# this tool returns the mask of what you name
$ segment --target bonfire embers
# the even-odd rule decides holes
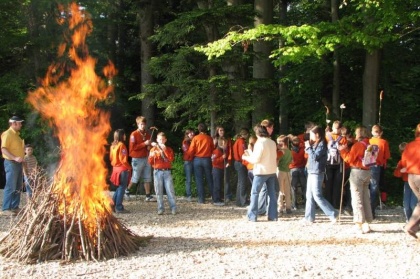
[[[60,166],[50,180],[45,177],[38,179],[37,188],[32,199],[23,210],[16,225],[5,238],[0,241],[0,253],[4,256],[30,262],[61,259],[66,260],[78,259],[89,260],[101,260],[130,254],[149,238],[136,236],[116,219],[111,212],[111,200],[108,194],[108,187],[106,183],[107,169],[104,162],[106,139],[111,129],[109,122],[109,114],[99,108],[108,101],[113,89],[112,82],[105,82],[104,77],[109,80],[117,73],[111,62],[103,69],[104,78],[97,76],[95,72],[96,60],[90,56],[85,39],[92,30],[92,23],[89,16],[73,3],[68,10],[61,7],[59,22],[68,25],[69,29],[64,37],[66,41],[60,45],[58,53],[59,61],[50,66],[41,86],[29,94],[27,100],[51,125],[60,143],[61,153]]]

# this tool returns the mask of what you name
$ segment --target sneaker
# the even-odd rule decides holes
[[[412,237],[416,239],[418,239],[417,235],[415,234],[417,233],[411,230],[409,230],[404,227],[403,230],[403,231]]]
[[[333,225],[337,223],[337,218],[333,218],[335,219],[330,220],[330,223]]]
[[[368,223],[363,223],[361,227],[362,231],[362,233],[366,234],[367,233],[371,232],[371,231],[370,227]]]
[[[346,209],[344,209],[343,212],[344,215],[348,216],[352,216],[352,212],[350,210]]]
[[[118,210],[116,210],[116,213],[119,214],[127,214],[131,212],[125,209],[124,209],[120,211]]]
[[[126,199],[128,199],[129,201],[130,197],[130,192],[127,188],[125,191],[125,195]]]
[[[158,215],[163,215],[164,211],[162,210],[158,210]]]
[[[176,213],[176,209],[172,209],[171,211],[172,215],[176,215],[177,211]]]
[[[187,202],[191,202],[192,199],[191,196],[189,196],[186,198]]]
[[[224,206],[224,203],[222,202],[214,202],[213,205],[218,206]]]
[[[145,201],[148,202],[156,202],[156,199],[152,196],[146,196]]]

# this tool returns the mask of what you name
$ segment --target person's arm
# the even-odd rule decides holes
[[[6,147],[2,147],[1,149],[3,154],[4,154],[8,157],[13,159],[15,161],[21,163],[23,162],[23,158],[22,157],[18,157],[11,153]]]

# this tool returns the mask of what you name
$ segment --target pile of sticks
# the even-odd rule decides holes
[[[151,236],[141,237],[135,234],[119,221],[105,205],[97,205],[103,208],[100,214],[96,215],[96,224],[86,224],[82,206],[75,207],[71,212],[59,212],[59,205],[66,207],[66,202],[63,195],[54,190],[54,182],[47,179],[45,175],[38,175],[32,198],[17,216],[16,222],[7,235],[0,240],[0,254],[8,258],[15,259],[27,263],[34,263],[52,260],[70,261],[75,260],[104,260],[129,255],[148,243]]]

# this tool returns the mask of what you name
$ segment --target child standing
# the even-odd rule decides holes
[[[399,177],[404,181],[403,200],[404,213],[406,218],[406,223],[411,218],[413,211],[417,204],[417,198],[411,188],[408,182],[408,174],[406,173],[401,173],[401,167],[402,169],[401,161],[402,160],[400,160],[397,165],[396,169],[394,171],[394,176]],[[404,142],[399,145],[399,148],[400,152],[403,152],[407,144],[408,143]]]
[[[34,181],[37,165],[37,160],[35,156],[33,154],[33,146],[29,144],[25,144],[25,153],[23,165],[24,183],[25,181],[26,192],[29,198],[33,197],[32,196],[32,193],[35,185]]]
[[[278,150],[277,155],[278,153],[278,179],[280,187],[280,193],[278,199],[278,207],[279,213],[282,213],[285,206],[287,215],[292,213],[291,208],[291,179],[289,165],[292,161],[292,156],[291,152],[288,148],[288,136],[282,135],[277,138]]]
[[[171,213],[175,216],[176,212],[175,193],[174,189],[173,180],[171,173],[172,163],[174,159],[174,154],[173,150],[165,145],[167,139],[164,133],[160,132],[157,136],[157,143],[152,143],[152,148],[150,151],[148,159],[149,164],[153,167],[154,171],[154,183],[155,191],[157,198],[158,211],[158,215],[162,215],[164,213],[163,192],[163,187],[165,187],[166,192],[169,204],[171,209]]]
[[[223,184],[224,178],[224,168],[226,167],[225,163],[226,161],[227,155],[224,151],[226,146],[226,140],[221,138],[217,139],[217,148],[213,152],[212,157],[212,161],[213,187],[213,191],[212,195],[213,199],[213,205],[218,206],[222,206],[225,204],[221,200],[220,195],[221,187],[224,183]]]
[[[117,188],[112,198],[114,203],[112,207],[112,210],[117,213],[129,213],[129,211],[124,208],[123,204],[123,200],[124,194],[130,180],[131,174],[131,167],[128,161],[128,151],[126,146],[124,143],[126,139],[125,133],[123,129],[117,129],[114,133],[114,140],[111,146],[110,151],[110,161],[113,168],[110,181],[114,184]]]

